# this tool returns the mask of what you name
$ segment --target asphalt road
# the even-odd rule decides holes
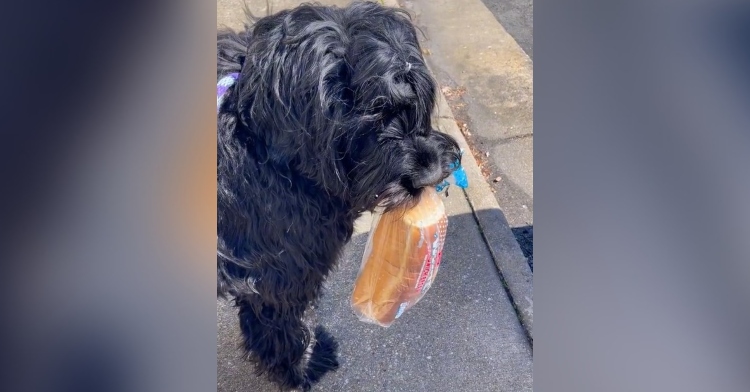
[[[533,60],[533,0],[482,0],[485,5],[493,14],[497,20],[508,32],[516,41],[529,57]]]

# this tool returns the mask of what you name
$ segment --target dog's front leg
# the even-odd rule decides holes
[[[265,374],[284,390],[299,390],[306,391],[327,372],[338,368],[336,357],[337,344],[322,327],[318,327],[313,331],[303,319],[307,306],[271,305],[258,294],[251,294],[238,299],[240,324],[244,340],[244,347],[250,360],[256,363],[258,373]]]

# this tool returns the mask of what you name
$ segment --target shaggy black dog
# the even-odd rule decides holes
[[[405,13],[365,1],[341,8],[307,4],[253,21],[241,32],[219,32],[217,80],[236,73],[236,81],[228,90],[218,108],[218,295],[231,295],[238,310],[247,357],[280,388],[308,390],[325,372],[337,369],[337,344],[324,329],[311,323],[309,309],[320,294],[321,286],[353,232],[354,220],[363,212],[380,206],[390,209],[411,204],[425,187],[438,184],[451,173],[451,164],[460,160],[457,142],[431,128],[436,86],[424,63],[414,27]]]

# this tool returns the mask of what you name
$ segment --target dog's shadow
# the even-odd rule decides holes
[[[530,390],[531,359],[525,348],[525,338],[472,214],[449,216],[449,227],[441,266],[435,283],[422,300],[387,329],[362,322],[351,312],[349,299],[360,265],[368,234],[357,234],[347,246],[337,268],[326,282],[324,292],[317,309],[318,320],[334,335],[340,345],[340,369],[324,377],[313,391],[455,391],[471,389],[476,391],[505,390]],[[277,392],[278,388],[264,379],[253,376],[253,368],[243,360],[239,344],[240,340],[236,311],[226,301],[218,301],[217,391],[242,391]],[[507,376],[496,371],[503,368],[518,370],[515,381],[509,386]]]

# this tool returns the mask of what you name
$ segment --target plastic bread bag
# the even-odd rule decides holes
[[[372,323],[387,327],[423,297],[434,281],[441,259],[448,221],[443,203],[435,188],[426,188],[415,206],[408,210],[398,209],[387,213],[374,215],[372,226],[351,299],[351,306],[361,321]]]
[[[374,215],[369,237],[351,299],[352,308],[362,321],[388,327],[409,308],[413,306],[423,297],[434,281],[440,264],[448,223],[444,205],[438,194],[442,192],[447,196],[451,184],[465,189],[468,185],[467,176],[459,161],[451,164],[452,174],[434,188],[426,188],[416,206],[408,210],[397,210],[384,214],[379,213]]]

